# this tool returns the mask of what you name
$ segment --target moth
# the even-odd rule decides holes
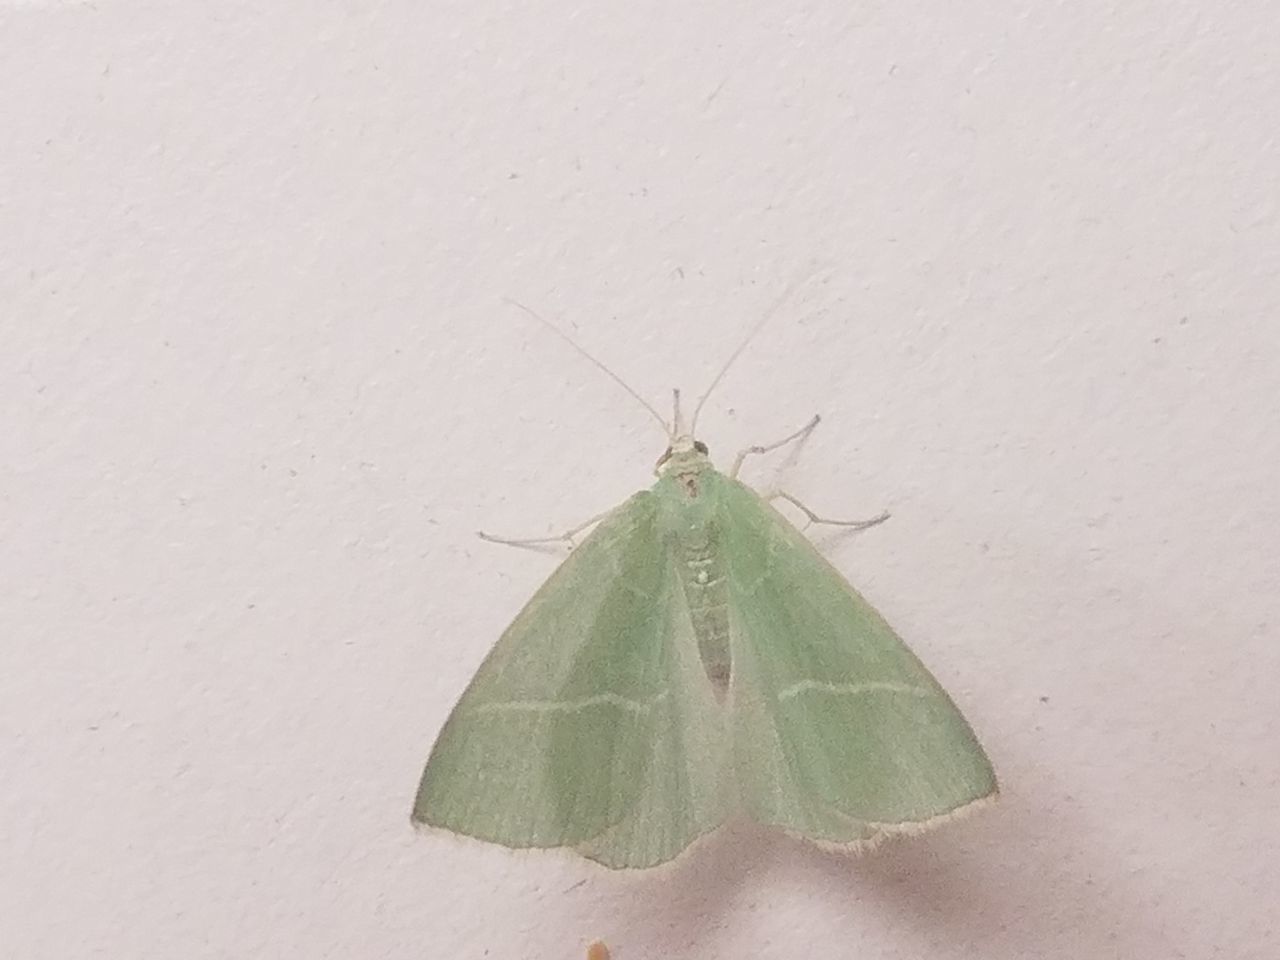
[[[612,868],[648,868],[670,860],[730,818],[742,815],[822,845],[859,850],[896,835],[918,833],[988,803],[997,796],[997,777],[974,732],[941,686],[884,620],[771,502],[785,497],[814,520],[864,528],[884,520],[826,521],[785,493],[763,498],[736,477],[745,458],[806,437],[818,418],[785,440],[739,453],[728,474],[714,468],[706,445],[681,423],[678,393],[671,425],[624,384],[668,430],[668,446],[656,463],[656,482],[601,517],[505,630],[454,707],[430,752],[411,814],[414,822],[514,848],[565,848]]]

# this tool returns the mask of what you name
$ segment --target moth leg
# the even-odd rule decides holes
[[[606,517],[612,511],[606,511],[592,517],[572,528],[558,535],[543,537],[514,539],[497,537],[482,531],[478,531],[478,536],[482,539],[490,542],[519,547],[526,547],[539,546],[558,543],[565,544],[571,549],[576,545],[575,539],[577,535]]]
[[[842,526],[857,530],[865,529],[882,523],[891,517],[889,511],[885,510],[873,518],[862,520],[840,520],[821,517],[815,513],[797,498],[783,491],[778,491],[768,495],[768,499],[784,499],[793,505],[803,513],[811,523],[826,525]]]
[[[816,427],[820,421],[820,415],[815,414],[811,420],[804,426],[781,440],[762,446],[758,445],[749,447],[739,452],[734,461],[730,473],[730,478],[736,478],[747,456],[754,454],[762,454],[770,452],[795,441],[803,442]]]

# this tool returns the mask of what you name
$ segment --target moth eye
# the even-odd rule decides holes
[[[668,447],[661,456],[657,459],[657,466],[660,466],[670,458],[672,454],[672,448]]]
[[[694,441],[694,449],[698,452],[705,455],[709,452],[706,444],[701,441]]]

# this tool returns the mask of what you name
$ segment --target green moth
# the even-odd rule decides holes
[[[525,606],[484,661],[441,730],[422,775],[412,821],[514,848],[567,848],[611,868],[644,868],[666,862],[731,817],[742,814],[822,845],[863,849],[894,835],[921,832],[996,798],[995,772],[970,727],[941,686],[887,624],[779,511],[735,477],[744,458],[807,435],[817,421],[778,444],[743,451],[727,475],[712,466],[706,446],[680,424],[678,397],[667,449],[656,466],[657,482],[604,515]],[[866,528],[884,516],[846,524]]]

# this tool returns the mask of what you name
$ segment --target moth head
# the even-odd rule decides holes
[[[675,438],[655,463],[655,472],[661,472],[668,466],[678,463],[687,463],[704,460],[710,455],[706,444],[687,435],[683,435]]]
[[[655,464],[655,474],[660,474],[672,466],[705,464],[708,458],[708,448],[706,444],[694,438],[692,426],[686,427],[681,412],[680,391],[676,388],[673,392],[673,414],[671,423],[668,429],[669,445]]]

